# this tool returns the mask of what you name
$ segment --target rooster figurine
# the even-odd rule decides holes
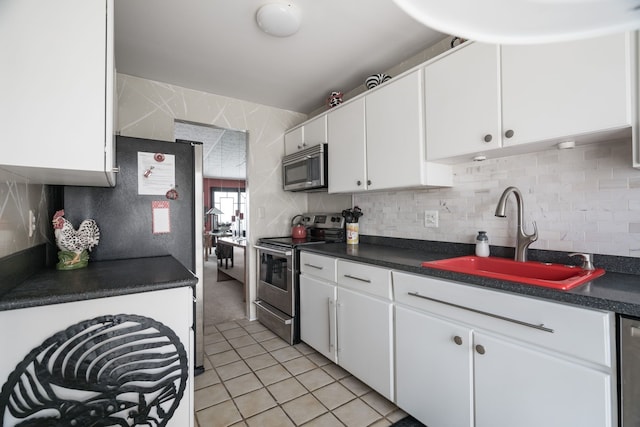
[[[94,219],[84,219],[76,231],[68,220],[64,218],[64,210],[59,210],[54,214],[52,222],[57,246],[61,250],[58,254],[59,262],[56,269],[64,270],[68,270],[86,267],[88,263],[89,256],[87,252],[97,245],[100,237],[100,231]]]

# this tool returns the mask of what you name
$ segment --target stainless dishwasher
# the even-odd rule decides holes
[[[620,316],[619,348],[620,352],[620,385],[619,383],[621,395],[620,397],[621,407],[620,413],[621,423],[621,427],[636,427],[640,426],[640,319],[630,317]]]

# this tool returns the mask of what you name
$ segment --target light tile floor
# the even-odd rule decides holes
[[[348,373],[303,343],[291,346],[257,322],[244,319],[205,326],[205,372],[195,378],[195,396],[196,426],[203,427],[243,426],[256,427],[289,427],[293,426],[320,427],[386,427],[405,417],[406,413]]]

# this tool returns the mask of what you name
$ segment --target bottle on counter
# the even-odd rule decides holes
[[[481,257],[488,257],[490,254],[490,250],[488,238],[486,231],[479,231],[476,240],[476,245],[475,252],[476,256]]]

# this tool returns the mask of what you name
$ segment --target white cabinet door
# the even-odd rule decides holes
[[[602,37],[570,42],[539,45],[502,47],[502,68],[503,132],[513,131],[513,137],[503,139],[505,146],[535,142],[560,137],[614,129],[630,126],[631,91],[630,86],[631,60],[630,37],[626,32]]]
[[[114,80],[113,47],[113,0],[92,1],[70,0],[43,2],[32,0],[7,0],[2,2],[0,17],[0,57],[4,58],[0,83],[0,122],[4,143],[0,167],[30,179],[34,183],[107,186],[114,184],[113,168],[113,96]]]
[[[396,365],[397,405],[429,427],[473,427],[473,414],[472,393],[473,389],[472,344],[471,330],[465,327],[402,307],[396,307]]]
[[[418,186],[425,184],[423,170],[425,166],[424,131],[422,123],[423,108],[422,81],[422,71],[418,70],[408,75],[393,81],[381,88],[366,95],[366,146],[368,190],[375,190]]]
[[[337,363],[336,340],[336,285],[305,275],[300,275],[300,324],[301,340],[335,363]]]
[[[475,389],[476,427],[537,427],[541,426],[556,427],[576,426],[587,427],[613,427],[615,408],[612,407],[614,389],[610,376],[605,373],[563,360],[551,355],[482,333],[475,333],[476,350],[480,345],[484,354],[475,351]]]
[[[318,144],[327,143],[327,116],[324,114],[307,122],[300,126],[289,131],[284,135],[285,151],[285,156],[301,150],[306,149]]]
[[[303,148],[308,148],[321,143],[327,143],[327,115],[322,115],[304,124],[304,144],[307,145]]]
[[[328,137],[330,147],[328,155],[329,163],[329,174],[328,193],[354,192],[367,190],[366,175],[365,103],[364,98],[359,98],[328,113],[327,121]]]
[[[291,154],[303,149],[304,128],[305,127],[301,126],[285,133],[284,137],[285,151],[285,155]]]
[[[392,329],[392,306],[390,302],[358,293],[338,287],[338,307],[337,312],[338,334],[338,361],[341,366],[372,388],[390,400],[394,400]]]
[[[484,150],[494,149],[501,146],[499,83],[499,48],[494,45],[473,43],[424,67],[425,77],[425,116],[427,160],[435,160],[468,154],[480,153]]]

